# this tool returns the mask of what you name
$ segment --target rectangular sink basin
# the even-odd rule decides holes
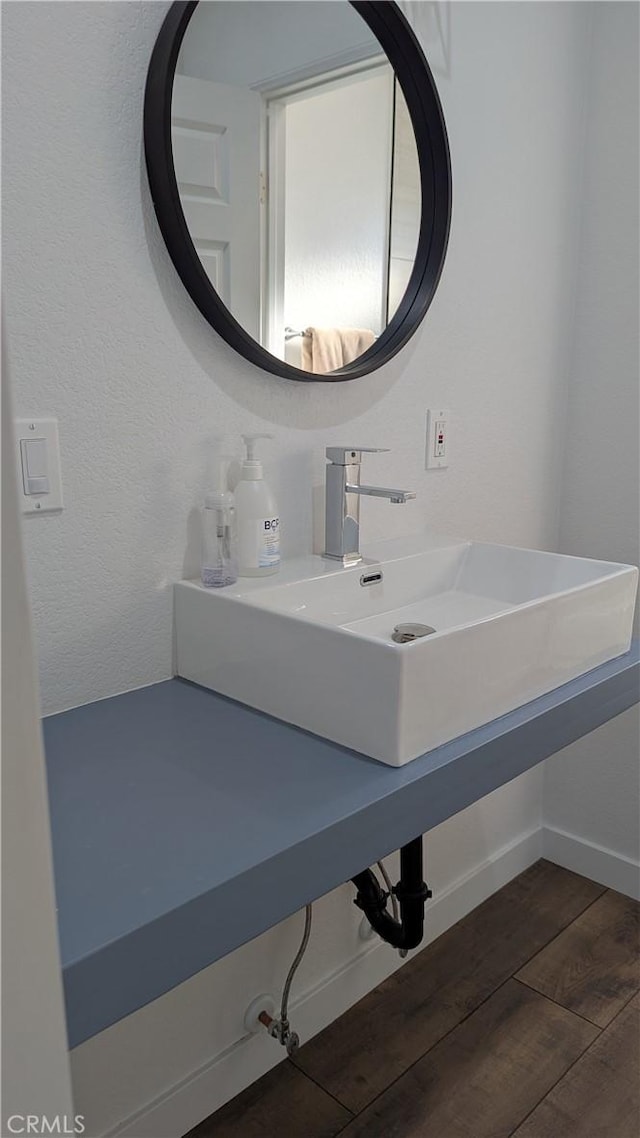
[[[186,581],[176,586],[177,674],[383,762],[397,766],[494,719],[629,650],[638,572],[634,567],[543,552],[466,541],[414,539],[381,543],[363,563],[347,568],[314,556],[286,563],[277,577],[240,580],[235,586],[217,590]],[[406,643],[393,641],[394,628],[409,624],[435,630]]]

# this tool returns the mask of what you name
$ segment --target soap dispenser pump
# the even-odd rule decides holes
[[[276,573],[280,566],[280,541],[279,536],[280,522],[277,505],[274,496],[264,480],[262,463],[255,458],[255,444],[258,439],[274,437],[267,434],[242,434],[246,454],[241,466],[240,478],[235,489],[235,499],[237,526],[239,575],[245,577],[267,576]]]

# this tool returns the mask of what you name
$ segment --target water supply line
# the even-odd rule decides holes
[[[399,911],[398,904],[389,875],[382,861],[378,861],[376,864],[386,885],[391,902],[393,919],[397,921],[399,920]]]
[[[388,895],[391,902],[393,920],[399,922],[399,911],[398,902],[389,875],[383,862],[381,860],[376,863],[382,877],[387,888]],[[408,952],[408,948],[399,948],[398,953],[401,958],[406,958]]]
[[[355,903],[364,913],[372,927],[387,943],[404,952],[418,946],[423,938],[425,901],[433,895],[423,879],[423,840],[420,836],[401,848],[400,854],[401,864],[400,881],[386,893],[382,888],[374,872],[369,868],[351,879],[358,890]],[[390,896],[397,899],[399,906],[399,917],[388,912],[387,905]],[[384,872],[384,880],[388,882],[388,875]]]
[[[294,977],[308,946],[311,931],[312,913],[312,905],[308,904],[305,908],[305,922],[303,936],[300,946],[287,975],[283,990],[279,1018],[273,1018],[266,1010],[261,1012],[258,1017],[258,1021],[266,1028],[269,1034],[284,1046],[289,1056],[295,1054],[299,1048],[299,1037],[297,1033],[291,1031],[288,1016],[288,1008],[290,992]]]

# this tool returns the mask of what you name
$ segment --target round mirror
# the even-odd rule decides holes
[[[146,160],[153,202],[168,250],[187,290],[205,318],[243,356],[265,370],[294,380],[344,380],[366,375],[390,359],[416,330],[434,296],[444,260],[450,224],[451,176],[446,132],[434,80],[411,28],[395,3],[337,0],[202,0],[172,5],[156,42],[147,79],[144,120]]]

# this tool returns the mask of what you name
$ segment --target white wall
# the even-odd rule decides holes
[[[142,95],[148,58],[167,3],[63,3],[9,4],[4,11],[4,274],[14,358],[18,414],[56,414],[60,423],[66,510],[59,516],[27,519],[25,538],[40,654],[43,703],[50,712],[168,677],[172,669],[171,581],[197,570],[192,513],[211,477],[212,437],[271,429],[276,435],[269,475],[280,502],[285,556],[310,548],[327,444],[354,441],[393,448],[392,454],[371,459],[368,478],[416,486],[419,500],[399,510],[377,501],[363,503],[364,539],[427,527],[490,540],[549,548],[557,545],[565,382],[570,360],[588,4],[456,3],[450,11],[450,69],[438,79],[450,137],[454,175],[454,218],[447,265],[433,306],[415,337],[391,363],[367,379],[336,385],[298,385],[263,374],[237,357],[203,321],[180,285],[158,233],[140,157]],[[242,1007],[259,987],[280,986],[300,929],[293,918],[72,1054],[77,1107],[91,1114],[97,1135],[183,1080],[173,1120],[137,1122],[130,1134],[177,1134],[277,1059],[270,1041],[240,1043]],[[430,921],[432,936],[537,855],[542,775],[534,771],[444,825],[428,839],[429,874],[437,894]],[[309,1000],[300,1024],[306,1037],[398,963],[383,947],[360,962],[349,889],[337,891],[319,904],[313,947],[297,991],[307,992],[342,970],[321,998]],[[452,410],[453,462],[447,471],[424,472],[425,409],[445,402]],[[222,1067],[210,1066],[225,1051]]]
[[[12,414],[9,386],[7,346],[3,327],[2,344],[2,648],[5,665],[2,671],[2,1024],[2,1053],[0,1130],[6,1135],[12,1115],[46,1115],[49,1120],[66,1117],[70,1130],[73,1126],[71,1083],[58,945],[45,768],[39,717],[35,656],[25,579],[13,461]],[[14,1130],[22,1124],[19,1118],[10,1123]]]
[[[212,439],[224,431],[235,440],[241,431],[274,431],[269,474],[280,503],[285,557],[310,548],[312,490],[323,482],[325,445],[352,440],[392,448],[392,454],[369,459],[368,478],[416,486],[419,500],[399,509],[380,501],[363,502],[363,533],[373,538],[428,527],[492,540],[547,547],[556,545],[564,377],[572,309],[571,294],[585,8],[580,4],[455,4],[452,16],[453,77],[440,79],[454,168],[454,218],[446,268],[431,310],[413,339],[391,363],[367,378],[338,385],[298,384],[268,376],[240,359],[204,321],[187,296],[164,249],[148,194],[141,152],[142,97],[147,63],[166,4],[92,3],[10,3],[4,11],[4,279],[13,348],[17,414],[53,414],[59,418],[65,497],[62,515],[27,519],[25,539],[39,647],[44,710],[49,713],[171,675],[171,581],[198,570],[190,516],[212,478]],[[453,463],[447,471],[424,471],[425,410],[446,401],[453,414]]]
[[[637,564],[640,540],[639,377],[638,314],[640,307],[638,247],[640,243],[639,221],[640,117],[638,98],[639,50],[639,6],[628,3],[593,4],[593,35],[587,110],[579,271],[576,292],[575,340],[571,365],[559,545],[561,551]],[[640,853],[638,712],[636,707],[546,763],[545,825],[638,862]],[[640,872],[635,871],[635,888],[640,886]]]

